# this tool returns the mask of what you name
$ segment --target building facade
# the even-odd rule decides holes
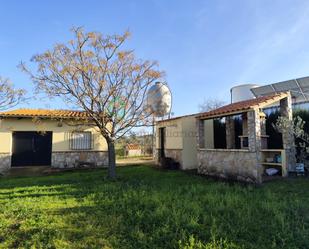
[[[160,166],[160,159],[168,157],[173,159],[180,164],[180,169],[196,169],[199,174],[231,179],[241,181],[256,183],[260,183],[269,179],[267,171],[274,168],[277,172],[276,177],[286,177],[290,171],[294,170],[296,165],[294,137],[292,127],[287,127],[281,132],[282,142],[276,149],[270,148],[268,146],[269,135],[266,130],[266,116],[264,110],[270,106],[278,106],[280,110],[280,115],[288,120],[288,122],[292,122],[292,101],[290,92],[282,92],[282,93],[270,95],[233,103],[208,112],[174,118],[157,122],[156,127],[156,161]]]
[[[266,170],[272,168],[278,171],[278,177],[286,177],[289,171],[293,171],[296,163],[295,153],[294,138],[292,127],[287,126],[282,132],[282,138],[283,142],[279,149],[269,149],[267,145],[268,134],[266,134],[265,125],[265,116],[262,109],[274,104],[280,106],[281,116],[285,117],[290,122],[292,122],[292,102],[290,93],[287,92],[234,103],[224,106],[212,111],[204,113],[200,113],[197,117],[197,140],[198,148],[197,152],[198,168],[198,173],[223,178],[233,179],[241,181],[256,183],[261,183],[268,178]],[[216,132],[210,142],[206,140],[209,138],[209,133],[213,134],[214,129],[205,128],[205,123],[223,122],[224,119],[224,129],[220,133],[224,133],[224,137],[220,136]],[[236,134],[235,124],[237,119],[241,120],[240,134]],[[225,143],[221,143],[219,147],[216,144],[216,139],[225,140]],[[239,138],[239,143],[236,142]]]
[[[187,115],[189,116],[184,116],[161,121],[157,122],[156,127],[156,138],[155,145],[156,143],[155,158],[157,163],[160,164],[160,158],[164,157],[168,157],[179,163],[181,169],[186,170],[193,169],[197,169],[197,155],[196,138],[196,134],[195,115]]]
[[[21,109],[12,111],[0,113],[0,172],[6,171],[12,167],[31,166],[50,166],[56,168],[91,166],[99,167],[108,165],[107,143],[96,127],[80,124],[81,118],[84,114],[83,112],[71,111],[31,110],[27,109]]]

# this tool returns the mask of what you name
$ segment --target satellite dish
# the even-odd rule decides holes
[[[156,82],[154,85],[149,88],[147,95],[147,108],[148,112],[152,114],[156,117],[162,117],[169,114],[171,110],[172,104],[172,97],[171,92],[167,85],[161,82]]]

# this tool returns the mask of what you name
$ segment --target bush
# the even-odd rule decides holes
[[[116,148],[115,151],[117,157],[124,157],[125,155],[125,149],[122,147],[118,148]]]

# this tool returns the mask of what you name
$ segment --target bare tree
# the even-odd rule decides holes
[[[0,77],[0,111],[2,111],[13,107],[20,103],[24,98],[25,91],[22,89],[18,89],[14,88],[13,84],[7,79]]]
[[[38,90],[46,93],[51,96],[55,96],[60,97],[67,102],[86,112],[88,119],[83,121],[91,123],[99,128],[101,135],[106,139],[108,146],[108,154],[109,160],[108,175],[112,178],[116,177],[115,150],[115,141],[127,133],[133,128],[143,126],[149,122],[151,114],[146,111],[146,95],[149,87],[156,81],[162,79],[164,73],[158,70],[158,63],[153,61],[136,59],[134,51],[122,49],[122,46],[129,36],[128,31],[122,35],[103,35],[97,32],[86,32],[81,28],[73,28],[74,39],[65,44],[57,44],[52,49],[40,54],[34,56],[32,60],[37,66],[36,72],[29,71],[22,63],[22,69],[29,73]]]
[[[221,107],[226,104],[224,101],[218,99],[208,98],[210,99],[205,99],[199,106],[199,111],[202,112],[207,112],[218,108]]]

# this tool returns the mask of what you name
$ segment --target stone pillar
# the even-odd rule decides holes
[[[257,164],[255,169],[253,169],[255,174],[257,183],[261,183],[262,181],[263,167],[261,164],[261,124],[260,120],[259,109],[255,109],[257,110],[250,111],[247,113],[248,121],[248,137],[249,149],[251,152],[255,152],[256,156],[256,160]]]
[[[248,122],[247,113],[243,113],[245,114],[242,114],[242,135],[248,135]]]
[[[261,111],[259,114],[260,119],[261,131],[261,135],[266,135],[266,115],[265,113]]]
[[[248,122],[247,113],[243,113],[241,118],[242,120],[242,135],[241,133],[242,137],[241,135],[240,140],[241,146],[240,144],[241,149],[248,149]]]
[[[204,120],[197,119],[196,121],[197,133],[197,146],[198,150],[200,148],[205,148],[205,137],[204,124]]]
[[[258,151],[260,150],[261,146],[261,127],[260,123],[259,110],[252,110],[254,111],[250,111],[247,113],[248,121],[248,136],[249,150],[253,152]]]
[[[266,115],[265,113],[261,111],[259,115],[260,119],[261,131],[261,149],[267,149],[268,147],[268,138],[266,130]]]
[[[5,174],[11,167],[11,154],[9,153],[0,153],[0,175]]]
[[[286,130],[282,131],[283,150],[284,148],[286,155],[286,161],[288,169],[288,170],[293,171],[295,170],[296,162],[296,154],[295,141],[293,131],[293,127],[291,126]],[[280,101],[280,110],[281,116],[285,117],[289,120],[291,121],[293,120],[292,107],[292,101],[291,96],[289,93],[288,96]]]
[[[228,116],[227,118],[226,116],[226,141],[227,149],[234,149],[235,147],[235,125],[234,120],[232,116]]]

